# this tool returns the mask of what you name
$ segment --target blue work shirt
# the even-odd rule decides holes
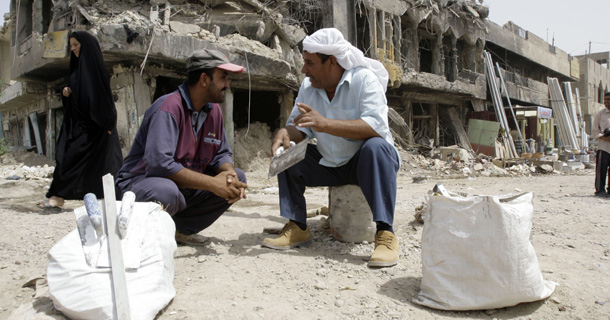
[[[175,174],[185,168],[201,173],[214,175],[220,166],[226,163],[232,163],[232,152],[228,144],[224,128],[224,119],[219,105],[214,103],[207,104],[196,116],[186,85],[183,83],[178,89],[157,99],[146,111],[142,122],[122,167],[117,174],[117,181],[144,174],[148,177],[167,177]]]
[[[347,120],[361,119],[371,126],[377,133],[391,145],[395,146],[388,124],[388,111],[387,100],[383,88],[375,74],[366,68],[360,67],[345,71],[337,87],[333,100],[329,101],[326,90],[312,87],[308,76],[302,83],[286,126],[294,126],[293,121],[300,113],[296,103],[304,103],[310,106],[328,119]],[[364,141],[345,138],[318,132],[308,127],[295,127],[310,138],[317,138],[317,148],[323,157],[319,164],[329,167],[338,167],[347,163],[360,148]]]

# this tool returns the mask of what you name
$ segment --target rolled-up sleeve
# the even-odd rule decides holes
[[[304,99],[300,94],[295,100],[295,102],[293,108],[289,117],[286,123],[286,126],[294,126],[293,122],[295,118],[301,114],[297,106],[297,103],[305,103]],[[312,129],[308,127],[296,127],[295,125],[295,128],[304,133],[308,138],[312,139],[314,138],[314,134]],[[299,92],[305,94],[304,85],[303,83]]]
[[[158,111],[151,117],[150,122],[148,136],[146,143],[143,160],[146,166],[146,176],[165,177],[175,174],[183,169],[183,165],[175,161],[174,156],[178,141],[179,135],[179,127],[177,122],[173,115],[165,111]]]
[[[383,88],[376,77],[368,75],[364,80],[365,85],[361,87],[362,91],[360,96],[361,100],[360,107],[359,105],[361,115],[360,118],[368,124],[383,138],[389,129],[387,122],[383,120],[388,118],[387,117],[388,110],[387,101]]]

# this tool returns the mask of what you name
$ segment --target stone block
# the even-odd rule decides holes
[[[556,161],[548,160],[550,161],[539,160],[535,160],[532,162],[534,166],[548,165],[552,166],[554,170],[559,171],[561,172],[563,169],[563,162],[561,161]]]
[[[585,169],[585,167],[581,162],[575,161],[568,161],[564,167],[563,165],[563,171],[568,172],[576,171]]]
[[[372,213],[368,204],[358,185],[343,185],[345,186],[329,187],[329,205],[330,209],[329,218],[329,223],[331,232],[336,239],[345,242],[350,242],[359,243],[365,241],[373,242],[376,230],[376,225],[373,221]]]
[[[464,149],[457,147],[442,147],[440,148],[442,160],[447,161],[450,154],[453,158],[454,159],[459,158],[459,160],[467,162],[471,159],[470,158],[469,153]]]
[[[171,21],[169,24],[171,30],[181,35],[195,34],[199,33],[201,29],[198,25],[192,24],[187,24],[177,21]]]

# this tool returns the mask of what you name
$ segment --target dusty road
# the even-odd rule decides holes
[[[264,227],[281,227],[284,222],[279,216],[276,180],[266,178],[266,172],[249,172],[248,199],[239,202],[213,225],[201,233],[212,240],[207,247],[198,248],[179,246],[175,255],[176,269],[174,284],[177,294],[171,303],[158,315],[157,319],[610,319],[610,200],[593,197],[593,172],[589,170],[569,175],[554,174],[512,177],[482,177],[451,179],[421,170],[403,168],[400,173],[395,230],[401,245],[401,257],[398,266],[384,269],[369,269],[365,263],[373,249],[373,244],[348,244],[335,241],[331,236],[324,215],[310,218],[314,241],[310,247],[280,252],[260,247]],[[449,312],[430,309],[411,302],[418,293],[422,274],[420,245],[423,225],[414,220],[415,208],[424,202],[424,195],[439,181],[448,189],[471,194],[498,195],[529,191],[535,192],[532,242],[538,258],[543,277],[559,284],[549,299],[500,309],[463,312]],[[34,298],[35,286],[23,287],[29,279],[46,276],[48,250],[75,227],[73,209],[82,205],[82,201],[69,201],[61,213],[44,212],[34,206],[36,201],[43,198],[49,179],[39,178],[8,180],[4,179],[17,171],[5,163],[0,169],[0,292],[0,319],[64,319],[50,307],[43,280],[38,282],[39,298]],[[327,205],[328,191],[324,188],[312,188],[307,190],[308,208],[315,208]],[[413,175],[434,175],[421,183],[413,183]]]

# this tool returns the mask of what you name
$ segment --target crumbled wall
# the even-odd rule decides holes
[[[69,58],[41,59],[47,34],[57,30],[78,29],[90,31],[99,39],[106,63],[112,71],[112,84],[119,115],[118,123],[124,154],[133,139],[144,111],[154,99],[157,78],[183,79],[184,75],[184,59],[194,50],[205,47],[221,50],[234,62],[248,67],[246,73],[232,76],[231,86],[236,90],[277,92],[283,102],[279,106],[280,121],[293,105],[289,101],[305,76],[300,71],[303,64],[299,44],[306,35],[322,27],[336,26],[343,29],[345,35],[370,56],[383,62],[390,74],[388,93],[389,100],[407,99],[406,104],[396,103],[402,114],[413,111],[403,105],[429,103],[433,126],[438,126],[438,114],[443,105],[455,105],[465,110],[471,101],[481,102],[487,98],[484,67],[482,55],[490,27],[485,21],[490,9],[472,0],[264,0],[149,0],[119,0],[115,1],[87,0],[53,0],[49,27],[36,24],[31,35],[19,33],[16,64],[12,69],[13,78],[23,81],[41,81],[46,87],[37,99],[47,103],[36,105],[39,111],[57,107],[51,100],[67,80],[67,67]],[[420,47],[422,39],[430,43],[430,70],[422,71]],[[538,85],[516,92],[517,96],[530,101],[540,101],[531,98]],[[240,127],[235,132],[237,148],[242,141]],[[44,15],[34,15],[33,19],[46,19]],[[241,112],[231,106],[224,111]],[[15,111],[27,115],[26,109]]]
[[[234,162],[235,166],[247,171],[262,171],[269,166],[269,161],[271,150],[271,143],[272,135],[269,126],[262,123],[256,122],[249,125],[249,127],[237,129],[235,135],[235,146],[233,152]]]

